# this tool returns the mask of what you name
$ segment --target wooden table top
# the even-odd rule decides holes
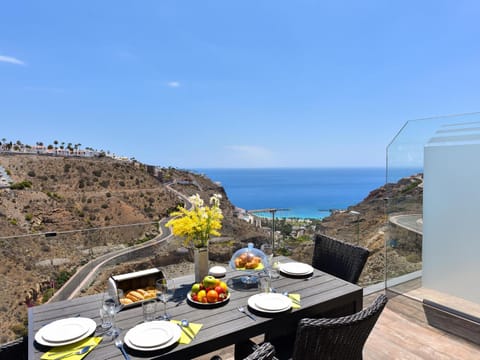
[[[139,353],[127,348],[132,359],[187,359],[199,356],[267,332],[271,329],[286,328],[293,330],[300,319],[307,317],[317,317],[339,308],[346,314],[356,312],[362,309],[363,293],[362,288],[315,269],[313,276],[307,279],[282,276],[272,281],[272,287],[279,292],[299,293],[301,297],[301,308],[274,315],[258,313],[248,308],[247,303],[249,297],[259,292],[258,288],[242,289],[239,285],[244,285],[238,280],[245,272],[229,270],[224,279],[229,286],[231,294],[230,300],[221,306],[199,308],[191,305],[184,299],[194,281],[193,275],[175,279],[176,290],[173,301],[168,303],[166,312],[176,320],[187,319],[191,322],[204,324],[201,330],[190,344],[177,344],[166,350]],[[75,316],[89,317],[100,325],[99,309],[102,295],[98,294],[29,308],[29,337],[29,359],[39,359],[47,349],[33,342],[35,334],[44,325],[58,319]],[[143,321],[142,308],[138,306],[123,310],[116,315],[117,325],[122,331],[120,338],[124,336],[127,331]],[[103,340],[85,359],[123,359],[123,355],[110,338],[105,336]],[[238,311],[238,306],[243,306],[256,317],[255,321]],[[280,262],[292,261],[285,257],[279,257]]]

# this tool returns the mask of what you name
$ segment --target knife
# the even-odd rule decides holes
[[[190,333],[186,331],[186,330],[182,325],[177,323],[177,324],[181,329],[183,332],[184,333],[191,339],[189,340],[193,340],[193,338]]]

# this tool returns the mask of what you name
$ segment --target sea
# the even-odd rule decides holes
[[[278,218],[320,219],[331,214],[331,210],[341,210],[361,202],[370,192],[386,184],[386,173],[385,168],[377,167],[366,167],[364,168],[267,168],[259,169],[255,168],[229,169],[221,168],[197,169],[193,171],[207,176],[213,181],[221,184],[224,188],[230,201],[237,207],[247,210],[280,209],[274,214]],[[389,175],[389,180],[397,180],[404,176],[411,175],[419,171],[410,169],[397,169],[395,175]],[[271,213],[256,213],[261,216],[271,216]]]

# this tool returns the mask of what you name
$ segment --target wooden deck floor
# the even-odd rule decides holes
[[[393,296],[389,294],[390,300],[369,337],[364,349],[364,360],[371,360],[398,359],[404,360],[433,359],[437,360],[450,359],[468,360],[480,359],[480,346],[469,342],[428,325],[425,318],[421,304],[401,296]],[[211,356],[216,354],[221,356],[223,360],[233,360],[233,347],[231,346],[211,354],[197,358],[197,360],[209,360]],[[364,298],[364,305],[368,306],[377,295],[373,294]],[[261,342],[261,336],[254,341]]]

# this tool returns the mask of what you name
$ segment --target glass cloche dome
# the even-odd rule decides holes
[[[266,255],[260,250],[254,247],[253,243],[248,243],[248,247],[237,250],[233,255],[230,261],[230,267],[235,270],[259,271],[264,270],[268,263]]]

